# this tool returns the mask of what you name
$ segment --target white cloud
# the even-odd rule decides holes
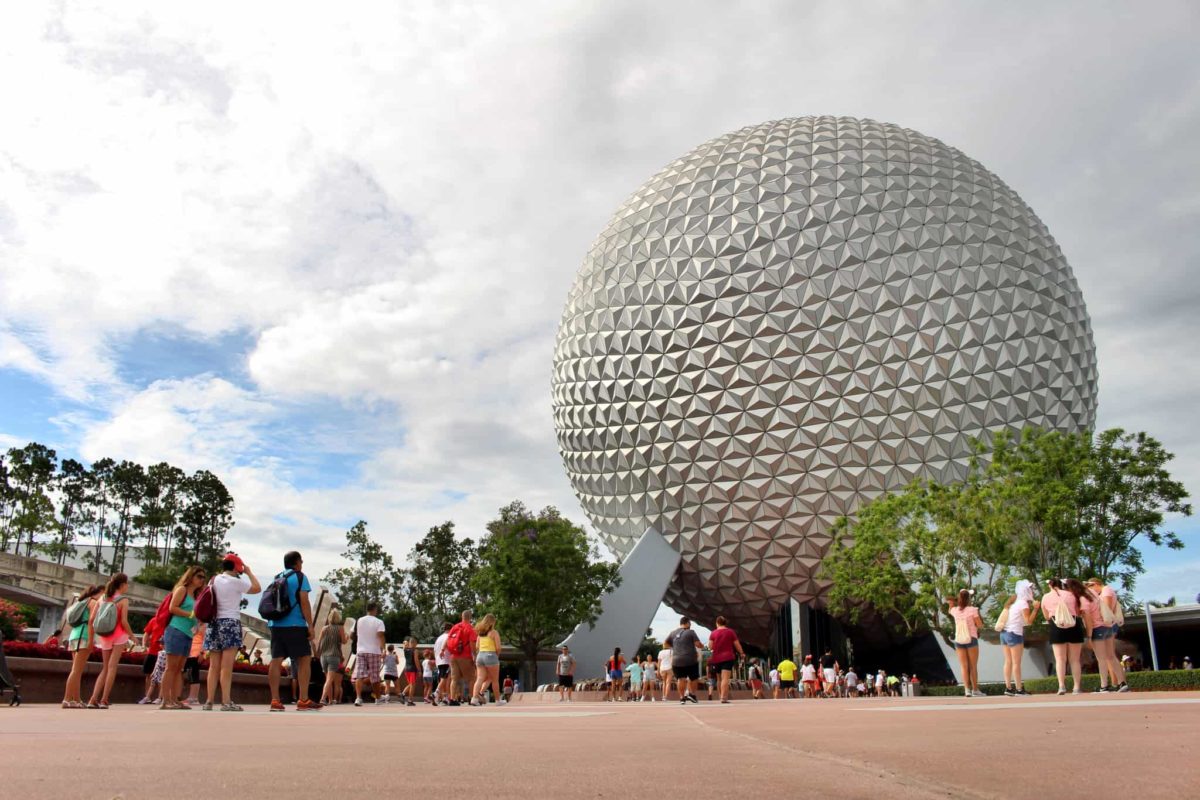
[[[67,420],[81,452],[209,467],[225,476],[239,502],[239,533],[271,549],[292,538],[333,554],[343,521],[362,516],[400,553],[423,530],[449,516],[471,535],[509,498],[559,505],[580,517],[557,459],[548,405],[553,334],[570,281],[592,238],[622,199],[661,166],[707,138],[766,119],[810,113],[853,113],[907,124],[964,149],[1010,182],[1044,217],[1074,265],[1093,313],[1101,356],[1102,423],[1149,429],[1180,454],[1179,471],[1190,485],[1200,484],[1200,448],[1189,421],[1200,379],[1187,347],[1200,336],[1195,314],[1200,238],[1193,213],[1200,175],[1193,148],[1200,115],[1190,4],[1161,4],[1153,15],[1122,5],[903,6],[666,4],[359,4],[352,9],[282,15],[273,6],[226,2],[191,5],[72,3],[11,8],[0,34],[0,72],[38,78],[0,82],[0,103],[9,122],[0,134],[0,368],[32,374],[94,411]],[[339,417],[391,421],[343,446],[362,454],[361,472],[345,487],[300,489],[292,456],[263,455],[264,441],[296,405],[331,397]],[[136,331],[164,327],[200,337],[249,330],[248,384],[203,375],[133,388],[120,379],[119,344]]]

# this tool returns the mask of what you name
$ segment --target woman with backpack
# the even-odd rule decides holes
[[[349,638],[343,625],[343,618],[340,610],[334,609],[328,615],[327,622],[317,640],[317,657],[325,678],[324,687],[320,701],[323,706],[341,702],[340,690],[342,681],[342,669],[343,649]]]
[[[243,643],[243,633],[240,618],[242,601],[245,594],[258,594],[261,590],[261,585],[252,571],[235,553],[229,553],[221,562],[221,573],[214,576],[210,585],[215,602],[213,617],[206,630],[203,645],[209,659],[205,711],[213,708],[219,686],[222,700],[221,711],[239,712],[244,709],[233,701],[231,694],[233,668]]]
[[[477,676],[473,690],[470,705],[479,706],[484,704],[484,690],[490,686],[494,698],[500,698],[499,661],[499,654],[501,650],[501,640],[496,627],[496,617],[490,613],[485,615],[475,629],[478,639],[478,654],[476,658]]]
[[[128,599],[125,595],[129,581],[127,574],[119,573],[110,578],[93,608],[92,623],[96,643],[102,652],[102,667],[87,707],[91,709],[107,709],[122,654],[135,638],[128,620]]]
[[[62,704],[63,709],[82,709],[86,707],[81,698],[81,689],[82,677],[93,646],[94,634],[91,624],[91,619],[96,602],[96,598],[104,588],[100,586],[92,586],[79,595],[67,612],[67,623],[71,628],[65,648],[71,653],[72,666],[66,682]]]
[[[611,658],[606,661],[605,672],[609,680],[609,688],[607,700],[616,702],[620,700],[623,692],[624,680],[624,669],[627,661],[621,654],[621,648],[616,647]]]
[[[193,640],[198,623],[193,614],[195,596],[203,588],[206,578],[204,571],[200,566],[190,566],[183,574],[172,591],[169,609],[170,618],[163,636],[163,649],[167,654],[167,666],[160,691],[162,699],[161,710],[190,710],[190,707],[180,702],[183,691],[183,668],[190,655]]]
[[[1097,659],[1100,679],[1100,686],[1096,693],[1129,691],[1124,672],[1116,653],[1115,646],[1120,610],[1119,602],[1115,591],[1097,578],[1091,578],[1086,583],[1087,593],[1083,601],[1084,614],[1092,649]]]
[[[1016,593],[1007,600],[1001,616],[1000,637],[1004,655],[1003,672],[1006,696],[1029,696],[1023,687],[1022,672],[1022,663],[1024,647],[1024,628],[1034,622],[1039,605],[1033,594],[1033,583],[1023,579],[1016,584]]]
[[[964,588],[960,590],[956,598],[949,600],[949,613],[955,623],[954,644],[960,665],[966,697],[985,697],[978,685],[978,636],[982,621],[978,608],[971,605],[972,591]]]
[[[1081,655],[1085,634],[1083,622],[1079,615],[1081,610],[1081,599],[1084,591],[1082,585],[1070,578],[1065,583],[1058,579],[1051,579],[1048,583],[1049,590],[1041,600],[1042,613],[1049,624],[1049,638],[1053,649],[1058,687],[1058,695],[1066,695],[1065,678],[1068,663],[1072,672],[1074,693],[1081,694]],[[1078,588],[1078,592],[1071,588],[1072,583]]]

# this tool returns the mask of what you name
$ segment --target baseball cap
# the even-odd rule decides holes
[[[234,570],[239,574],[244,573],[245,567],[243,560],[235,553],[228,553],[222,559],[234,562]]]

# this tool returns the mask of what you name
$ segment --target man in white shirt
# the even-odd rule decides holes
[[[357,641],[356,660],[353,677],[356,695],[355,706],[362,707],[362,690],[369,680],[375,698],[382,697],[382,686],[380,679],[385,644],[385,623],[377,616],[379,610],[378,603],[370,602],[367,606],[367,614],[359,618],[356,624],[356,637]]]
[[[449,704],[450,655],[447,649],[447,643],[452,624],[444,621],[441,635],[436,639],[434,647],[434,656],[437,672],[437,683],[434,695],[434,704]]]

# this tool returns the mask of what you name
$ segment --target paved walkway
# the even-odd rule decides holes
[[[105,711],[65,711],[51,706],[0,707],[0,797],[11,798],[287,797],[339,800],[368,796],[447,796],[448,791],[474,798],[708,798],[805,796],[847,798],[1019,798],[1084,795],[1090,798],[1187,798],[1200,794],[1200,692],[1043,699],[903,699],[739,702],[732,704],[533,704],[451,709],[344,706],[315,713],[268,714],[262,706],[241,714],[164,711],[125,705]],[[1058,764],[1062,746],[1069,755],[1067,765]]]

